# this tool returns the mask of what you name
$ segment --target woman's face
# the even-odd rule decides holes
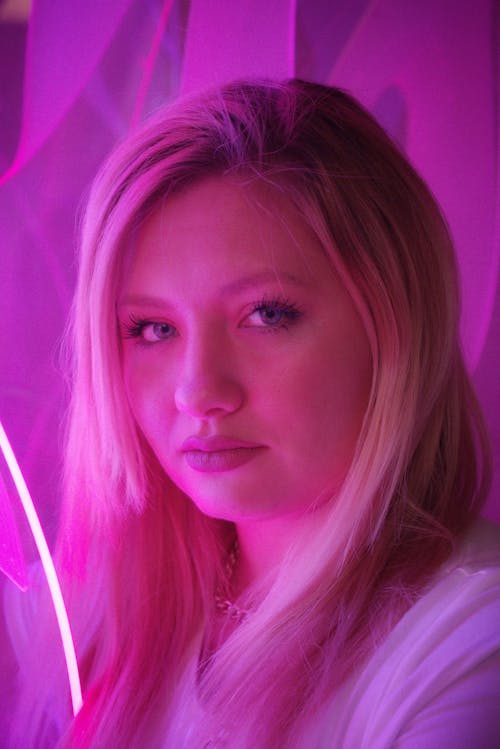
[[[261,181],[246,185],[226,177],[208,178],[165,201],[141,227],[118,301],[126,390],[135,419],[167,474],[205,514],[238,522],[279,518],[305,512],[337,491],[350,462],[368,401],[372,369],[368,339],[352,300],[336,276],[318,241],[288,199]],[[191,436],[199,440],[185,445]],[[215,436],[229,441],[216,443]]]

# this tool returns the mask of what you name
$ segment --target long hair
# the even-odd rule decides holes
[[[135,231],[158,203],[207,176],[230,175],[265,181],[286,196],[315,233],[352,298],[367,330],[374,365],[370,398],[350,468],[316,536],[289,551],[269,592],[196,677],[201,715],[188,746],[204,747],[210,739],[231,747],[292,747],[304,724],[364,660],[417,597],[479,511],[489,486],[489,450],[483,422],[463,361],[459,340],[459,300],[456,262],[447,227],[428,188],[378,124],[351,96],[340,90],[295,79],[286,82],[242,81],[180,100],[160,112],[116,149],[94,182],[83,221],[79,278],[69,333],[72,358],[72,397],[67,434],[64,505],[57,551],[73,608],[86,704],[60,745],[79,747],[130,747],[142,745],[144,727],[175,704],[176,687],[200,639],[215,618],[213,591],[221,577],[231,524],[207,518],[167,478],[134,422],[124,390],[115,304],[124,260],[133,247]]]

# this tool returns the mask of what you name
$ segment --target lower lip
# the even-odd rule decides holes
[[[253,448],[241,448],[227,449],[219,451],[200,451],[198,450],[185,452],[186,461],[191,468],[200,472],[222,472],[234,469],[246,463],[254,458],[264,448],[260,447]]]

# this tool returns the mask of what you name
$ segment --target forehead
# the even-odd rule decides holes
[[[303,283],[315,286],[333,274],[332,264],[315,235],[290,199],[275,186],[260,180],[246,181],[232,177],[210,177],[202,180],[187,189],[164,200],[151,213],[136,233],[131,257],[125,280],[126,289],[144,286],[148,288],[167,285],[177,292],[203,293],[211,284],[223,285],[242,277],[273,272],[277,280],[284,279],[286,275],[300,278]]]

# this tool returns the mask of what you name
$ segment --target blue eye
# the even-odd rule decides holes
[[[246,317],[243,327],[259,329],[263,332],[278,332],[285,330],[302,316],[303,312],[300,308],[288,300],[278,298],[268,299],[264,298],[253,303],[253,309]],[[130,316],[128,320],[121,323],[122,334],[123,338],[134,338],[143,343],[154,344],[173,339],[178,334],[176,328],[169,323],[137,318]]]
[[[285,299],[274,298],[276,299],[263,299],[254,303],[252,312],[248,315],[247,320],[253,317],[257,316],[256,323],[245,327],[254,327],[261,328],[268,331],[278,331],[282,329],[288,329],[289,325],[301,317],[302,312],[296,305]]]
[[[141,320],[131,317],[128,322],[122,324],[125,338],[139,338],[148,343],[154,343],[170,339],[175,336],[175,328],[168,323],[159,322],[155,322],[147,320]]]

